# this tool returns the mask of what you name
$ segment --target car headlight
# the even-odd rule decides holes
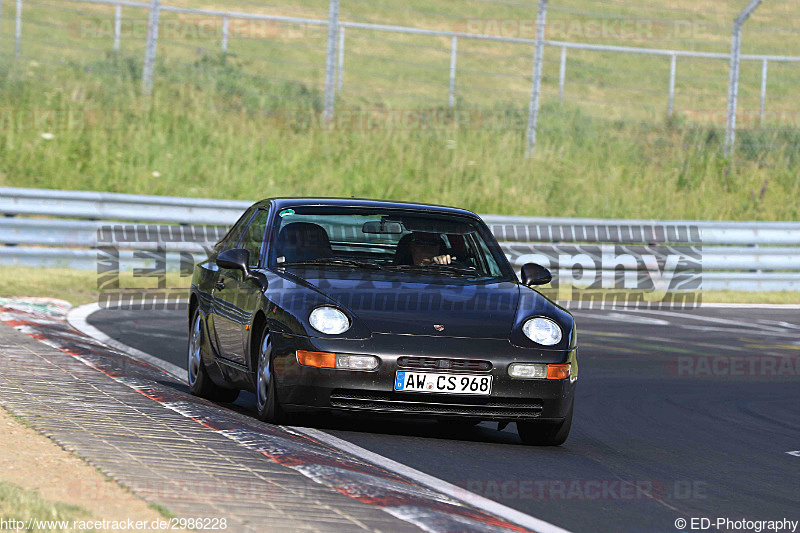
[[[526,321],[523,326],[523,333],[532,341],[545,346],[551,346],[559,343],[562,338],[562,331],[558,324],[549,319],[541,317],[536,317]]]
[[[350,322],[347,316],[341,311],[333,307],[327,306],[323,306],[315,309],[310,313],[309,320],[312,327],[322,333],[330,335],[335,335],[340,334],[346,331],[350,328]]]

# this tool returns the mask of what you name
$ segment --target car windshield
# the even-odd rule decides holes
[[[497,244],[484,225],[470,217],[453,214],[416,212],[405,210],[380,210],[331,206],[321,207],[299,206],[280,210],[276,219],[270,250],[270,266],[290,268],[345,268],[424,273],[451,276],[501,278],[510,277],[508,265]]]

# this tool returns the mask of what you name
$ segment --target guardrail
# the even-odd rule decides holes
[[[84,191],[68,191],[41,189],[0,187],[0,213],[14,215],[30,215],[64,217],[74,217],[86,219],[191,224],[229,225],[236,221],[243,211],[252,202],[139,195]]]
[[[703,290],[800,290],[800,222],[743,222],[592,219],[482,215],[514,265],[535,261],[549,267],[558,278],[576,281],[589,274],[612,280],[625,274],[640,276],[654,270],[672,268],[665,260],[668,255],[681,256],[682,272],[701,273]],[[252,202],[91,192],[16,188],[0,189],[0,248],[0,264],[57,267],[92,270],[109,259],[109,248],[113,249],[113,259],[121,270],[152,268],[160,260],[172,270],[185,269],[189,260],[203,256]],[[630,259],[653,257],[651,262]],[[583,272],[577,277],[574,271],[577,265]]]

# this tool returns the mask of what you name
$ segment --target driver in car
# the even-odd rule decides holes
[[[425,233],[419,232],[412,235],[409,245],[412,261],[414,265],[423,266],[433,263],[437,264],[448,265],[457,259],[456,256],[448,254],[440,254],[443,243],[441,237],[432,233]]]

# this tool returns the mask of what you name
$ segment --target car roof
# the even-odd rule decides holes
[[[479,218],[477,214],[464,209],[431,204],[385,201],[367,199],[345,198],[290,197],[265,198],[255,204],[260,207],[266,207],[271,203],[278,209],[302,206],[335,206],[365,208],[419,210],[437,213],[444,213],[465,215],[470,217]]]

